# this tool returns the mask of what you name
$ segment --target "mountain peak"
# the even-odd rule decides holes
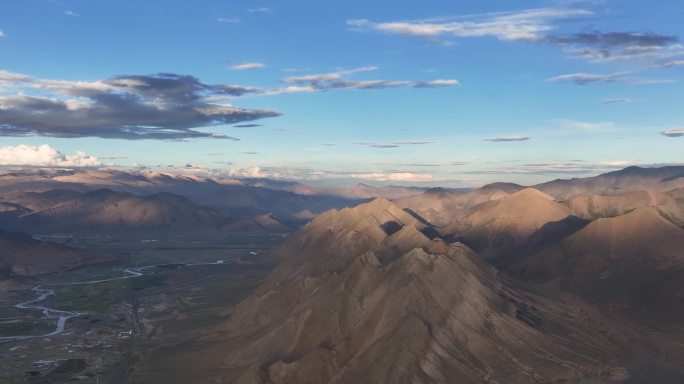
[[[551,196],[534,188],[529,188],[529,187],[518,191],[504,198],[510,200],[518,199],[541,200],[554,201],[555,199]]]
[[[496,182],[494,183],[486,184],[479,189],[484,190],[500,190],[509,193],[513,193],[521,190],[526,188],[518,184],[502,182]]]
[[[423,194],[425,195],[438,197],[443,198],[448,197],[453,195],[452,193],[445,189],[441,187],[434,187],[436,188],[431,188],[424,192]]]
[[[408,225],[414,226],[420,229],[424,227],[417,219],[385,198],[379,197],[369,202],[352,207],[343,209],[339,211],[335,210],[331,210],[320,215],[313,220],[307,227],[325,227],[330,228],[337,232],[343,230],[353,230],[363,232],[381,230],[385,235],[389,235]],[[378,233],[378,236],[385,236]]]

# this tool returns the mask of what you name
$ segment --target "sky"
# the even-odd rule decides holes
[[[151,168],[239,177],[264,177],[334,185],[355,183],[466,187],[501,181],[532,184],[557,178],[584,177],[633,165],[652,166],[684,163],[684,25],[683,1],[598,0],[594,1],[551,0],[405,1],[394,0],[327,2],[308,0],[160,1],[27,0],[0,2],[0,166]]]

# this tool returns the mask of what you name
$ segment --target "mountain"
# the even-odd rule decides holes
[[[113,260],[112,258],[98,254],[94,254],[62,245],[37,240],[25,234],[0,232],[0,273],[6,275],[33,276],[64,271],[79,267]]]
[[[360,200],[378,197],[382,197],[388,199],[395,199],[419,194],[425,191],[427,188],[395,186],[388,186],[376,187],[361,183],[348,187],[314,186],[292,181],[286,181],[266,179],[248,179],[241,179],[247,184],[256,187],[261,187],[270,189],[287,191],[306,196],[319,195],[324,195],[342,197],[347,199]]]
[[[438,227],[445,227],[453,224],[461,220],[481,204],[502,198],[516,192],[524,187],[513,184],[499,183],[494,183],[472,191],[452,191],[441,188],[434,188],[418,195],[397,199],[394,203],[401,207],[409,209],[428,221],[432,224]]]
[[[657,210],[652,208],[638,208],[630,212],[614,217],[597,219],[582,229],[553,245],[515,263],[508,269],[513,275],[538,283],[550,283],[564,290],[579,294],[590,302],[611,305],[637,318],[643,319],[653,324],[675,324],[684,322],[684,264],[684,230],[661,216]]]
[[[583,323],[576,309],[537,295],[503,279],[495,269],[462,244],[431,240],[422,234],[423,223],[385,199],[377,199],[367,204],[320,215],[275,250],[270,256],[281,261],[274,271],[252,295],[232,309],[228,320],[185,344],[186,352],[166,362],[178,368],[171,373],[140,367],[140,372],[157,372],[163,382],[184,382],[188,377],[205,382],[258,383],[505,383],[618,381],[629,375],[620,361],[620,349],[590,324]]]
[[[478,205],[476,210],[459,222],[455,222],[438,230],[443,234],[458,240],[468,245],[484,258],[492,260],[508,257],[518,249],[526,245],[531,237],[546,226],[555,223],[563,228],[562,224],[571,214],[567,207],[555,201],[553,197],[531,188],[527,188],[495,200]]]
[[[299,220],[308,221],[312,219],[316,216],[314,213],[307,209],[297,212],[292,215],[293,218]]]
[[[350,187],[327,188],[325,193],[351,199],[366,199],[380,197],[392,200],[404,197],[413,196],[421,193],[425,191],[425,188],[413,187],[391,186],[376,187],[361,183],[360,183]]]
[[[306,209],[317,214],[332,208],[340,208],[357,204],[359,200],[325,193],[313,194],[299,194],[275,187],[279,182],[268,182],[268,187],[251,185],[244,181],[232,178],[208,177],[189,174],[177,174],[146,171],[136,172],[127,172],[116,170],[96,170],[80,169],[76,170],[31,170],[0,173],[0,195],[6,195],[18,192],[44,192],[55,190],[85,192],[101,189],[109,189],[113,191],[143,196],[165,192],[187,197],[195,203],[212,208],[230,216],[251,216],[271,214],[283,221],[301,221],[291,215]]]
[[[661,192],[650,190],[641,190],[608,195],[581,195],[573,197],[564,202],[573,214],[584,219],[591,220],[602,218],[618,216],[638,208],[654,208],[678,226],[684,226],[684,204],[676,199],[677,191],[669,192]]]
[[[223,230],[231,232],[263,231],[272,232],[290,232],[292,229],[280,222],[271,215],[266,214],[264,215],[260,215],[253,217],[246,217],[233,220],[229,223],[222,226]]]
[[[607,173],[593,177],[562,180],[560,179],[534,186],[535,188],[559,199],[564,199],[583,194],[609,194],[641,190],[666,191],[684,187],[684,166],[668,166],[656,168],[645,168],[633,166],[621,170]]]
[[[56,190],[39,193],[31,192],[13,194],[4,197],[26,208],[27,212],[18,215],[12,220],[7,220],[2,224],[7,228],[37,233],[115,231],[120,232],[144,230],[194,230],[218,228],[229,220],[218,212],[209,208],[198,206],[185,197],[168,193],[162,193],[146,196],[140,196],[117,192],[107,189],[100,189],[84,193]]]

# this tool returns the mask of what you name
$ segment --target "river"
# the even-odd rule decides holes
[[[144,275],[143,270],[153,268],[169,264],[157,264],[143,267],[127,268],[122,270],[126,275],[118,277],[69,283],[43,284],[29,289],[38,296],[33,299],[16,304],[15,307],[22,310],[37,310],[41,311],[44,317],[50,319],[56,319],[56,325],[54,330],[48,333],[36,335],[26,335],[6,336],[0,337],[0,341],[19,340],[23,340],[37,338],[44,338],[54,336],[63,333],[68,319],[82,315],[84,313],[72,311],[65,311],[47,307],[36,303],[40,303],[50,296],[55,295],[55,291],[46,287],[94,284],[139,277]],[[180,267],[190,266],[211,265],[223,265],[226,260],[219,260],[219,261],[207,263],[199,263],[179,264]]]

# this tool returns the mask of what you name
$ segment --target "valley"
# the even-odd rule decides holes
[[[255,255],[264,252],[280,240],[281,235],[248,234],[220,239],[203,238],[192,242],[148,239],[119,243],[97,238],[78,239],[80,246],[93,251],[132,255],[119,261],[38,278],[23,278],[4,283],[0,315],[0,344],[3,350],[0,356],[0,382],[50,382],[77,379],[81,382],[120,382],[130,375],[134,358],[147,338],[162,333],[172,340],[183,336],[181,323],[186,322],[186,333],[220,319],[220,313],[231,301],[222,302],[226,296],[239,300],[267,273],[269,267],[253,260]],[[219,296],[221,304],[215,299],[206,304],[194,301]],[[166,331],[165,323],[172,324],[177,329]]]

